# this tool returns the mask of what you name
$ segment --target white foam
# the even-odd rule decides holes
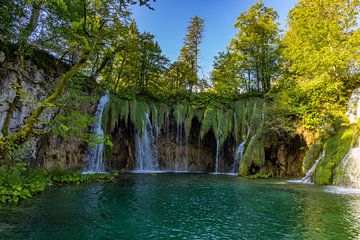
[[[350,188],[334,186],[326,186],[325,188],[324,186],[324,191],[327,192],[335,194],[344,195],[360,195],[360,189],[356,188]]]

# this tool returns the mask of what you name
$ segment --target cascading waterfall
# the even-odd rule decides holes
[[[104,131],[102,128],[102,118],[105,106],[109,102],[110,98],[107,92],[105,95],[101,97],[99,102],[95,116],[96,120],[92,127],[92,134],[96,135],[98,142],[93,146],[89,146],[88,154],[86,156],[84,160],[85,165],[84,170],[84,174],[98,173],[105,172],[104,159],[103,153],[104,151]]]
[[[148,113],[145,113],[145,118],[146,120],[142,135],[141,137],[137,132],[135,135],[135,149],[136,167],[136,171],[155,171],[159,170],[159,167],[157,157],[157,152],[155,143],[155,139],[153,131],[153,127],[150,120]]]
[[[349,152],[343,159],[339,165],[336,171],[336,175],[337,174],[341,172],[343,173],[339,176],[335,176],[336,181],[335,184],[342,187],[359,188],[360,188],[360,147],[358,146],[353,148],[349,150]]]
[[[360,139],[358,136],[355,140],[356,142],[354,147],[352,147],[342,160],[336,169],[334,180],[335,178],[334,184],[341,187],[348,188],[360,188]],[[352,95],[349,100],[349,106],[348,110],[346,114],[348,117],[351,124],[356,124],[360,116],[360,88],[353,90]]]

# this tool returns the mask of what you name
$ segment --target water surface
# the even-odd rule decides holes
[[[5,239],[356,239],[360,237],[360,196],[336,195],[325,192],[318,186],[292,184],[277,180],[251,181],[232,176],[191,174],[159,174],[155,175],[139,174],[128,174],[121,176],[118,182],[113,184],[99,184],[79,185],[62,187],[48,191],[18,206],[0,206],[0,238]]]

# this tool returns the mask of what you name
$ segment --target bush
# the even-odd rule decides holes
[[[268,179],[270,176],[270,174],[266,173],[257,173],[255,174],[250,176],[250,179],[255,179],[253,180],[260,179]]]
[[[35,170],[27,168],[25,164],[20,163],[15,166],[9,168],[2,166],[0,168],[0,203],[17,203],[23,200],[25,200],[41,192],[54,185],[87,183],[94,182],[110,182],[115,180],[118,175],[118,172],[114,172],[110,174],[97,174],[85,175],[78,172],[69,172],[59,168],[55,168],[46,172],[43,170]]]

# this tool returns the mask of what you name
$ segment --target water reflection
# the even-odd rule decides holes
[[[127,239],[249,239],[355,239],[360,237],[360,196],[335,195],[323,192],[321,187],[304,185],[295,185],[279,181],[246,181],[232,176],[178,174],[150,175],[122,175],[117,184],[99,184],[64,187],[38,196],[20,207],[0,209],[0,238],[13,239],[98,239]]]

